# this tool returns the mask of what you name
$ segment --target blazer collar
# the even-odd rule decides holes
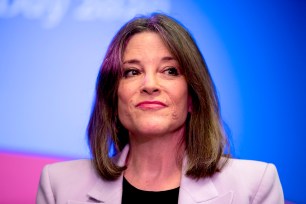
[[[195,180],[186,176],[185,173],[182,173],[180,188],[178,204],[194,203],[227,204],[231,204],[233,197],[233,192],[231,191],[220,196],[212,180],[213,179],[209,177],[204,179]],[[97,179],[95,186],[89,191],[88,195],[91,199],[107,204],[121,204],[123,175],[121,175],[117,180],[113,181],[106,181],[101,179]],[[129,151],[129,147],[127,144],[119,156],[117,161],[117,165],[124,166]],[[184,158],[182,171],[186,173],[187,165],[187,157]]]
[[[214,198],[218,196],[218,193],[215,187],[210,178],[195,180],[186,176],[185,173],[183,173],[181,178],[180,191],[180,195],[184,197],[186,196],[191,198],[196,202],[200,202],[208,200]],[[186,172],[187,168],[187,161],[186,156],[183,162],[183,172],[185,172]]]
[[[210,177],[205,178],[196,180],[186,176],[185,172],[187,171],[187,159],[185,156],[183,163],[183,169],[182,169],[184,173],[182,174],[180,188],[179,196],[179,200],[178,202],[179,204],[194,203],[226,204],[228,204],[232,203],[233,196],[233,192],[231,191],[222,195],[219,194],[213,182],[213,179]]]
[[[92,199],[103,203],[112,204],[121,204],[122,190],[123,176],[122,174],[119,178],[113,181],[108,181],[98,178],[96,183],[93,188],[89,191],[88,196]],[[129,147],[127,144],[121,152],[116,163],[119,166],[124,166],[129,151]]]

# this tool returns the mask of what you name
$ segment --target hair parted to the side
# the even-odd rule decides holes
[[[219,103],[214,84],[211,77],[204,59],[195,42],[190,33],[181,24],[171,17],[164,14],[156,13],[149,16],[143,16],[135,18],[125,24],[114,37],[109,46],[99,72],[96,85],[96,96],[88,127],[88,140],[93,159],[94,166],[101,177],[107,180],[113,180],[119,177],[126,168],[117,166],[114,161],[109,155],[111,144],[113,144],[117,153],[121,151],[125,145],[129,142],[128,136],[128,132],[122,125],[118,119],[117,114],[117,109],[118,99],[117,95],[118,85],[122,75],[121,69],[122,61],[122,57],[128,40],[135,34],[148,31],[158,33],[165,44],[173,55],[178,61],[188,84],[189,95],[191,96],[193,109],[186,122],[186,130],[185,141],[186,153],[188,160],[188,164],[186,175],[195,179],[203,178],[212,175],[221,169],[220,161],[225,149],[228,144],[224,131],[220,114]],[[224,159],[222,163],[226,163]]]

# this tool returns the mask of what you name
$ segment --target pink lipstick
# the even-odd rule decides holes
[[[136,106],[136,107],[141,109],[148,110],[152,109],[154,110],[161,109],[166,107],[166,104],[163,103],[159,101],[143,101],[139,103]]]

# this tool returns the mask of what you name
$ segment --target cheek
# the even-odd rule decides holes
[[[128,106],[128,101],[127,97],[118,93],[118,105],[117,103],[118,107],[118,114],[121,114],[126,111],[126,110]]]
[[[190,112],[191,106],[191,97],[188,96],[188,92],[186,88],[184,87],[180,88],[182,89],[176,89],[181,91],[176,93],[170,97],[173,105],[173,111],[172,115],[173,119],[177,119],[180,117],[184,117],[184,115],[187,115],[187,112]]]
[[[129,115],[130,111],[131,113],[131,109],[133,102],[133,92],[129,89],[123,87],[125,86],[119,86],[118,91],[118,111],[119,117],[124,117],[125,115]]]
[[[124,107],[124,103],[120,97],[118,97],[118,105],[117,103],[118,107],[117,105],[118,109],[118,113],[120,116],[120,112],[121,114],[124,108],[122,107]]]

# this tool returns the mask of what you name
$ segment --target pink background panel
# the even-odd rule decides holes
[[[0,152],[0,161],[1,165],[0,170],[0,203],[4,203],[13,204],[17,203],[30,204],[34,204],[35,202],[36,192],[38,187],[39,179],[43,166],[52,163],[64,160],[65,159],[56,158],[40,157],[32,155],[15,154]]]

